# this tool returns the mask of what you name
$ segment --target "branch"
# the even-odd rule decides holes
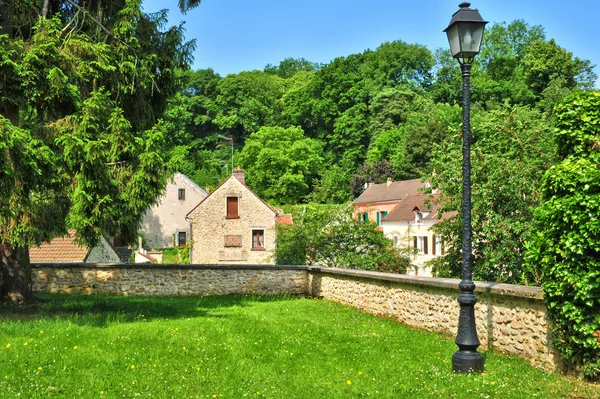
[[[94,17],[86,10],[82,7],[75,3],[71,0],[67,0],[67,2],[77,8],[77,9],[82,11],[103,30],[109,35],[112,36],[112,33],[99,21]]]

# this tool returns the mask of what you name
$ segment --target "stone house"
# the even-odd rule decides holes
[[[409,270],[408,274],[423,276],[432,276],[430,268],[426,266],[426,262],[434,258],[444,255],[444,246],[441,238],[433,233],[431,228],[440,218],[436,205],[440,194],[431,196],[424,194],[407,194],[382,220],[382,230],[385,235],[393,240],[396,246],[414,248],[416,253],[413,259],[414,270]],[[446,213],[441,216],[442,220],[453,216],[453,214]]]
[[[265,203],[251,189],[246,186],[244,171],[239,168],[186,215],[192,225],[192,244],[190,258],[190,263],[203,264],[275,264],[274,251],[276,247],[277,235],[276,224],[292,224],[291,215],[287,215]]]
[[[370,184],[362,194],[352,202],[353,206],[353,218],[365,221],[374,221],[379,228],[383,218],[399,204],[407,194],[417,194],[419,189],[429,187],[428,183],[423,183],[420,179],[416,179],[393,182],[391,178],[388,178],[387,182],[382,184]]]
[[[186,219],[186,215],[201,201],[208,196],[208,193],[183,174],[176,172],[168,183],[163,194],[155,205],[149,208],[146,212],[139,233],[144,236],[147,245],[153,248],[161,248],[186,245],[189,241],[191,236],[190,224]]]
[[[33,247],[29,249],[30,263],[73,263],[77,264],[92,263],[123,263],[127,261],[120,259],[119,255],[108,239],[102,237],[97,245],[92,248],[81,246],[75,241],[75,230],[70,230],[68,236],[53,238],[50,242],[41,244],[39,247]]]

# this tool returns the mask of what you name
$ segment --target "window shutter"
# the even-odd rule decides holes
[[[376,213],[377,219],[377,226],[379,226],[381,222],[381,213],[379,212]]]
[[[414,240],[414,248],[418,248],[418,245],[417,238],[415,235]]]
[[[432,238],[432,255],[436,255],[436,235],[433,235]]]
[[[426,236],[424,237],[423,238],[423,250],[425,255],[429,254],[428,253],[428,237]]]
[[[227,197],[227,217],[238,217],[238,197]]]

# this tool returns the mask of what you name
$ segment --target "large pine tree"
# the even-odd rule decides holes
[[[168,99],[176,90],[175,70],[188,67],[193,42],[184,42],[182,26],[166,28],[166,11],[148,15],[141,11],[140,0],[83,1],[73,0],[30,0],[26,1],[0,1],[0,270],[1,276],[0,301],[15,304],[31,301],[31,272],[28,254],[29,247],[66,233],[68,229],[75,229],[78,242],[91,246],[103,235],[119,235],[128,240],[133,240],[144,212],[163,189],[167,175],[167,166],[162,155],[163,129],[160,120]]]

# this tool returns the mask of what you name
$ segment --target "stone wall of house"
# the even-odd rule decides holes
[[[278,294],[306,294],[307,272],[305,268],[289,267],[237,265],[233,266],[187,265],[136,265],[114,264],[100,265],[32,264],[33,291],[45,293],[70,293],[154,296],[180,296],[245,294],[249,293],[269,295]]]
[[[192,222],[192,241],[191,262],[201,264],[274,264],[274,252],[276,241],[275,212],[271,209],[244,185],[234,177],[230,177],[197,207],[188,215]],[[227,209],[227,197],[237,197],[239,218],[230,219],[226,217]],[[252,230],[264,230],[264,249],[252,249]]]
[[[176,295],[217,295],[253,293],[260,294],[288,294],[309,295],[335,301],[375,315],[390,317],[402,323],[419,329],[456,335],[459,310],[458,300],[458,280],[309,266],[233,265],[105,265],[32,264],[34,291],[41,292],[163,296]],[[541,290],[533,287],[477,282],[476,325],[482,348],[492,347],[500,351],[517,355],[530,359],[534,364],[552,369],[560,364],[558,355],[551,349],[551,337]]]
[[[340,269],[333,269],[309,267],[309,294],[338,302],[377,315],[391,317],[404,324],[420,329],[456,335],[458,326],[459,305],[457,301],[459,281],[454,279],[433,278]],[[483,348],[492,347],[499,351],[517,355],[530,359],[533,364],[552,369],[560,363],[558,355],[551,347],[551,334],[546,316],[546,310],[540,288],[503,284],[477,282],[476,294],[478,301],[475,307],[477,332]]]

